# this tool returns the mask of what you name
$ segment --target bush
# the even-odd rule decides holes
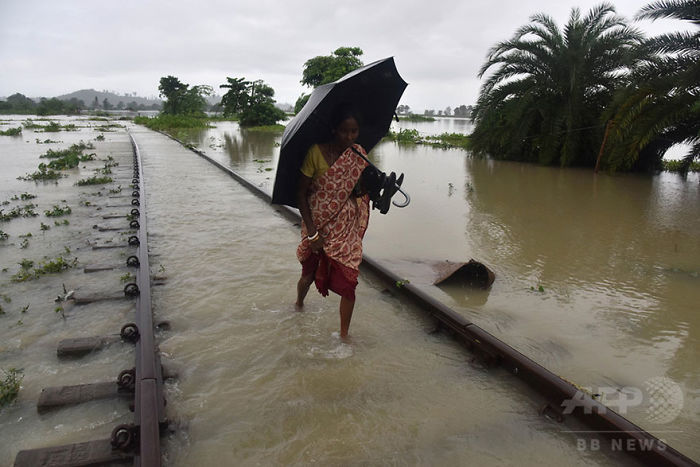
[[[273,125],[286,117],[286,114],[271,103],[267,102],[260,102],[262,103],[257,103],[245,109],[240,115],[240,124],[242,127],[263,126]]]
[[[179,115],[159,114],[158,116],[152,118],[139,116],[134,118],[134,122],[145,126],[150,129],[157,131],[166,131],[179,128],[208,128],[209,124],[207,119],[198,117]]]

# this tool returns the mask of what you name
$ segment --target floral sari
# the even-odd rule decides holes
[[[324,246],[321,252],[314,254],[311,249],[306,226],[302,220],[301,236],[302,240],[297,249],[297,256],[303,267],[302,275],[315,274],[315,282],[319,292],[325,297],[330,290],[344,297],[354,300],[360,264],[362,260],[362,241],[369,221],[369,197],[365,195],[358,197],[353,196],[353,189],[358,182],[363,170],[368,164],[348,147],[321,177],[311,182],[309,193],[309,206],[314,224],[323,238]],[[364,155],[364,149],[358,144],[353,146]]]

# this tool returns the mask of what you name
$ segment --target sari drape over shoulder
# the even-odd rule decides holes
[[[312,252],[308,238],[308,229],[302,220],[301,236],[302,240],[297,249],[297,258],[302,263],[304,276],[315,271],[315,281],[320,293],[326,297],[329,290],[353,300],[362,256],[362,241],[369,221],[369,196],[354,197],[353,191],[367,163],[349,148],[317,179],[312,179],[309,191],[309,205],[314,225],[323,237],[324,244],[323,251],[318,254]],[[366,151],[358,144],[353,146],[364,155]]]

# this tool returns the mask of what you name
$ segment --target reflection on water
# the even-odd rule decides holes
[[[700,276],[700,177],[693,173],[686,179],[666,173],[655,176],[593,174],[590,170],[554,168],[470,158],[466,152],[381,142],[369,155],[382,170],[406,173],[404,188],[413,198],[408,209],[392,208],[388,215],[373,214],[365,241],[367,253],[398,267],[430,260],[467,261],[470,257],[483,262],[496,271],[497,279],[490,292],[475,291],[458,286],[427,289],[459,310],[470,319],[562,376],[583,386],[608,385],[642,387],[651,378],[664,375],[679,384],[686,395],[686,408],[672,425],[679,432],[664,437],[685,452],[700,455],[690,436],[700,428],[700,412],[692,396],[700,383],[700,372],[694,362],[700,352]],[[242,133],[224,124],[210,133],[227,142],[226,148],[207,151],[270,191],[279,151],[280,135]],[[435,122],[400,122],[400,127],[415,128],[426,135],[449,131],[468,131],[468,121],[441,118]],[[647,416],[649,401],[628,410],[627,417],[651,431],[670,428],[653,424]],[[262,171],[259,159],[269,159]],[[407,278],[415,271],[405,270]]]
[[[274,138],[271,138],[269,133],[265,132],[252,131],[242,130],[239,135],[233,135],[230,133],[224,133],[224,148],[231,158],[231,162],[237,165],[242,164],[249,163],[255,160],[272,160],[274,154],[276,149]]]

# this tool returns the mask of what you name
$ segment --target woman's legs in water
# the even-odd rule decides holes
[[[340,305],[339,309],[340,313],[340,338],[342,339],[347,338],[351,319],[354,307],[355,301],[345,297],[341,297]]]
[[[309,290],[310,286],[314,280],[314,274],[310,274],[306,276],[302,275],[299,280],[297,286],[297,300],[295,304],[297,308],[303,308],[303,302]]]
[[[344,297],[341,296],[339,309],[340,319],[340,337],[344,339],[347,338],[351,319],[354,308],[355,300]],[[305,298],[315,278],[315,272],[307,275],[301,275],[297,285],[297,300],[295,304],[296,307],[300,312],[303,307]]]

